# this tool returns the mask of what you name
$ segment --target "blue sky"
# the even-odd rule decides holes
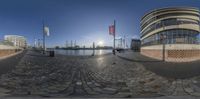
[[[7,34],[12,34],[21,35],[26,37],[29,45],[34,45],[34,38],[42,38],[42,21],[44,20],[46,25],[48,25],[50,29],[50,36],[46,39],[48,47],[60,46],[64,46],[67,39],[69,43],[72,40],[76,40],[79,45],[83,45],[90,46],[94,42],[104,41],[104,45],[112,45],[112,37],[108,33],[108,26],[113,23],[114,18],[116,20],[117,36],[120,37],[126,35],[128,42],[133,37],[138,39],[140,31],[140,18],[146,13],[151,10],[158,8],[164,7],[183,6],[187,6],[200,7],[200,0],[0,0],[0,39],[3,39],[3,36]]]

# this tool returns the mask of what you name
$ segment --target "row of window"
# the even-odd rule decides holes
[[[156,16],[152,18],[143,24],[141,24],[141,27],[144,28],[145,27],[152,22],[159,19],[172,16],[182,16],[186,15],[189,16],[187,15],[199,17],[199,15],[191,13],[186,13],[178,12],[176,13],[169,13]]]
[[[143,40],[142,41],[142,46],[150,45],[163,44],[161,43],[170,44],[199,44],[200,40],[199,41],[200,35],[200,33],[196,31],[190,30],[179,29],[175,29],[173,30],[169,30],[157,33],[157,34],[152,35],[148,37]]]
[[[167,8],[165,9],[163,9],[155,10],[150,13],[142,18],[142,20],[145,20],[151,18],[153,16],[159,15],[159,14],[168,12],[173,11],[189,11],[199,13],[198,9],[194,8],[178,8],[180,9],[174,8],[168,8],[170,9]]]
[[[157,22],[151,25],[146,29],[145,28],[145,32],[144,30],[141,36],[143,36],[148,33],[159,28],[172,25],[188,24],[199,24],[199,22],[195,20],[190,19],[178,18],[179,19],[175,18],[170,18],[172,19],[168,19]]]

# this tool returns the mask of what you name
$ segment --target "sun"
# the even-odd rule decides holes
[[[103,46],[104,44],[104,42],[102,41],[98,41],[98,43],[96,43],[100,46]]]

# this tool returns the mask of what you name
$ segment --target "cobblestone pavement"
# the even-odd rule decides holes
[[[151,61],[157,62],[154,60],[137,60],[133,61],[130,58],[130,53],[117,54],[118,56],[111,55],[80,57],[74,56],[66,56],[48,57],[39,53],[32,51],[28,51],[26,55],[22,59],[16,67],[16,69],[9,73],[2,75],[0,81],[0,86],[4,91],[0,92],[1,93],[8,97],[18,96],[51,97],[96,97],[100,98],[107,97],[148,97],[171,96],[181,96],[186,95],[195,96],[199,96],[200,92],[199,85],[200,87],[200,77],[197,76],[189,79],[180,79],[168,78],[160,76],[155,73],[145,69],[142,63],[140,62]]]
[[[26,50],[24,51],[23,52],[11,57],[9,57],[5,59],[0,59],[0,75],[1,75],[10,71],[15,68],[16,65],[22,57],[23,57],[26,52]]]
[[[119,58],[130,61],[135,62],[137,62],[143,65],[146,69],[151,71],[159,75],[170,78],[183,79],[190,78],[195,76],[199,76],[200,74],[200,65],[199,67],[200,61],[186,62],[181,63],[165,62],[158,60],[150,58],[143,56],[138,52],[134,52],[130,51],[119,55]]]
[[[29,95],[33,96],[52,97],[130,97],[131,95],[129,90],[126,84],[126,82],[120,81],[114,81],[103,78],[96,71],[93,67],[88,65],[90,60],[88,58],[82,57],[79,58],[75,57],[66,57],[62,56],[53,58],[49,57],[47,57],[38,53],[31,51],[29,51],[16,67],[16,69],[11,72],[2,76],[1,77],[1,85],[2,87],[10,90],[11,91],[6,93],[16,96],[25,96]]]
[[[125,52],[127,53],[119,54],[118,57],[120,58],[129,61],[133,62],[137,62],[143,66],[148,70],[149,70],[153,72],[158,76],[159,75],[163,77],[169,81],[171,81],[170,85],[168,88],[162,87],[165,88],[158,93],[168,96],[170,95],[175,96],[186,96],[188,95],[198,97],[200,96],[200,72],[198,72],[200,69],[199,65],[200,61],[191,62],[183,63],[174,63],[164,62],[157,60],[151,59],[143,56],[138,53],[130,52]],[[156,80],[158,80],[157,77]],[[164,86],[166,85],[161,85]]]

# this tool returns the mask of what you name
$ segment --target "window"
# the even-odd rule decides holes
[[[176,25],[183,24],[198,24],[199,22],[195,20],[183,18],[175,19],[177,18],[170,18],[172,19],[168,19],[157,22],[153,24],[146,28],[142,34],[142,36],[143,36],[152,31],[156,29],[160,28],[164,26]]]
[[[200,42],[199,39],[200,33],[197,32],[197,31],[182,29],[183,30],[179,29],[173,29],[175,30],[170,30],[161,32],[153,35],[149,37],[148,37],[141,42],[145,42],[141,45],[147,45],[162,44],[161,35],[166,35],[165,42],[167,44],[177,44],[175,43],[180,44],[198,44]]]

